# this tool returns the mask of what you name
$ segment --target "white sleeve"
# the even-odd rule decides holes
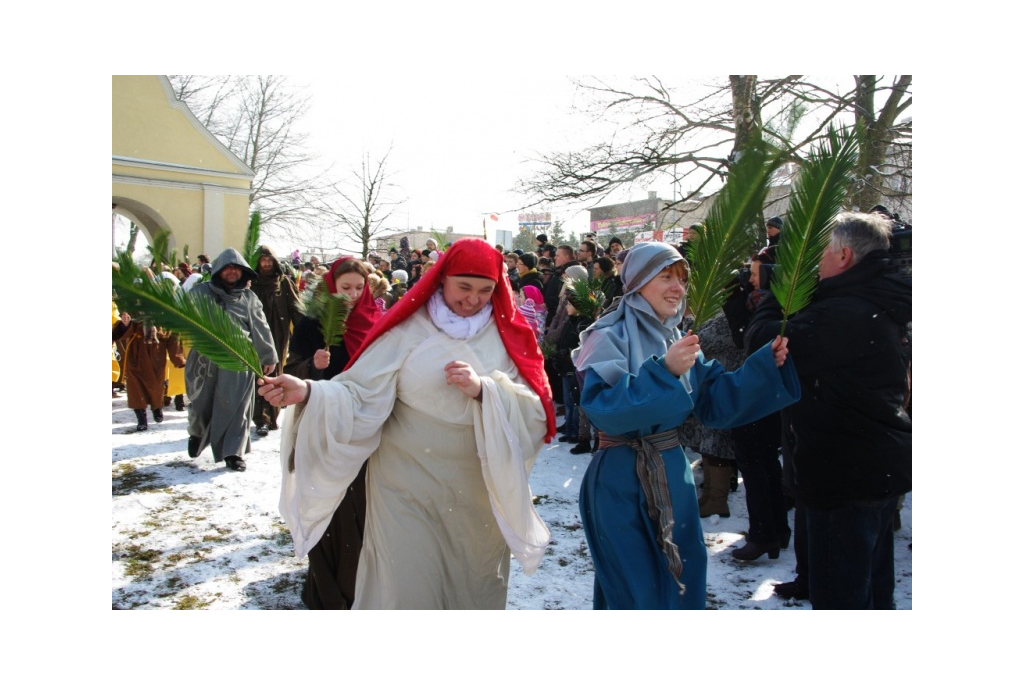
[[[529,485],[529,473],[542,446],[547,427],[545,411],[536,393],[525,384],[517,382],[501,371],[495,371],[481,379],[483,385],[482,402],[474,403],[476,440],[492,512],[513,555],[520,561],[526,574],[532,574],[538,567],[551,537],[550,532],[535,510]]]
[[[352,368],[327,381],[310,381],[310,395],[304,408],[289,407],[281,415],[282,442],[281,446],[282,486],[279,509],[293,537],[296,556],[302,559],[319,540],[362,465],[378,447],[381,437],[381,428],[390,415],[396,398],[398,373],[408,352],[400,342],[401,336],[392,331],[382,336],[366,349]],[[289,458],[294,453],[295,469],[289,470]]]

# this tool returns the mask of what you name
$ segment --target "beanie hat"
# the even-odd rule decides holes
[[[783,222],[782,218],[778,216],[774,216],[768,220],[766,225],[770,227],[774,227],[781,230],[783,227]]]
[[[577,264],[566,268],[564,275],[565,279],[577,280],[589,278],[589,274],[585,266]]]
[[[544,234],[538,234],[535,239],[543,244],[546,244],[548,241],[548,237]]]
[[[407,283],[408,279],[408,275],[406,271],[401,269],[396,270],[392,271],[392,277],[394,282],[403,284]]]
[[[522,254],[519,258],[526,267],[531,270],[536,268],[537,260],[536,256],[532,253],[526,253]]]

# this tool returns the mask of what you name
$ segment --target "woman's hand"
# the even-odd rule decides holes
[[[664,358],[666,368],[676,376],[683,376],[695,363],[697,356],[700,351],[699,338],[690,331],[685,336],[671,345]]]
[[[783,366],[788,355],[788,337],[784,338],[777,336],[773,342],[771,347],[777,368]]]
[[[480,378],[472,367],[467,363],[460,361],[452,361],[445,366],[446,381],[448,385],[453,385],[465,394],[472,399],[479,399],[482,391],[482,384]]]
[[[319,349],[314,353],[313,360],[313,366],[319,370],[324,370],[330,365],[330,353],[328,349]]]
[[[258,387],[257,391],[267,402],[273,406],[283,407],[306,402],[309,394],[309,388],[307,382],[291,375],[285,374],[277,377],[267,377],[257,380]]]

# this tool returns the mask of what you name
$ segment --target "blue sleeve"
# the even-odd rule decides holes
[[[693,413],[704,425],[714,428],[731,428],[747,424],[777,411],[799,400],[801,394],[799,380],[793,363],[789,358],[781,368],[776,366],[769,342],[749,356],[741,367],[733,372],[724,372],[720,364],[713,360],[709,363],[702,360],[694,368],[693,376],[696,400]]]
[[[612,435],[648,435],[676,427],[685,420],[694,407],[689,395],[679,379],[665,368],[662,358],[653,356],[644,362],[636,376],[624,374],[615,385],[609,385],[595,372],[585,371],[580,403],[590,421],[601,430]]]

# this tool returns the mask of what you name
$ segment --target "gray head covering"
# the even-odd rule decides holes
[[[571,355],[578,371],[592,369],[607,383],[613,385],[625,374],[637,375],[642,364],[653,355],[663,356],[673,342],[682,337],[678,327],[686,308],[685,297],[678,312],[663,323],[639,290],[668,266],[683,259],[678,250],[667,244],[658,242],[638,243],[632,247],[620,271],[624,292],[618,306],[605,314],[581,334],[581,344]]]

